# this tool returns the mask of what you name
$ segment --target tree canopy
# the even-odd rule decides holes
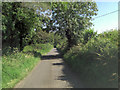
[[[55,31],[61,35],[66,37],[67,38],[69,47],[71,47],[71,46],[76,44],[77,42],[77,40],[76,40],[79,36],[82,30],[84,30],[92,25],[91,21],[92,17],[92,16],[97,15],[97,7],[95,2],[62,2],[56,3],[58,2],[53,2],[52,5],[52,21],[53,25],[52,26],[54,27],[53,31]]]
[[[42,5],[46,5],[46,3],[37,4],[39,5],[39,8],[37,6],[37,5],[34,5],[30,3],[18,2],[4,2],[2,8],[3,6],[2,13],[2,27],[3,39],[2,39],[4,43],[2,44],[8,43],[8,46],[12,47],[10,48],[16,47],[20,48],[21,51],[25,45],[28,45],[33,43],[39,40],[35,40],[36,39],[40,39],[39,38],[35,38],[33,37],[38,36],[36,35],[40,33],[38,32],[42,32],[41,29],[42,31],[42,26],[44,23],[43,21],[46,17],[44,15],[40,15],[40,13],[37,13],[37,9],[40,12],[44,12],[45,9],[48,9]],[[41,4],[42,6],[41,7],[43,11],[39,10]],[[45,34],[45,36],[49,36],[44,33],[46,32],[42,33],[43,34]],[[46,37],[42,37],[41,35],[41,38],[48,38]],[[37,8],[34,8],[34,6],[36,6]],[[33,38],[34,38],[34,41],[33,42]],[[47,39],[46,43],[48,41]],[[47,4],[48,5],[50,3]],[[50,6],[47,6],[48,7]]]

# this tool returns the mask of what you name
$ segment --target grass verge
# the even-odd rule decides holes
[[[14,50],[14,52],[12,53],[6,54],[8,55],[3,55],[2,58],[2,88],[12,88],[30,72],[40,60],[41,55],[45,54],[50,51],[53,47],[52,45],[48,44],[36,44],[38,45],[26,46],[22,52],[17,51],[19,50]]]

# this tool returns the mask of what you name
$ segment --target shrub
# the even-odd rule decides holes
[[[113,30],[113,31],[104,32],[104,33],[97,35],[100,36],[102,38],[107,38],[113,43],[117,45],[118,45],[118,31],[117,30]]]
[[[27,46],[24,47],[23,52],[28,52],[26,53],[30,52],[34,52],[35,51],[42,54],[47,52],[54,47],[52,46],[54,45],[52,45],[48,43],[44,44],[35,44]]]
[[[93,31],[95,30],[89,29],[87,31],[86,29],[83,33],[83,37],[84,39],[83,43],[86,44],[88,41],[89,40],[94,37],[96,37],[94,36],[98,33]]]
[[[118,49],[117,45],[111,42],[110,39],[106,38],[96,37],[90,40],[83,46],[75,46],[70,49],[65,55],[64,53],[64,58],[67,63],[72,67],[72,69],[80,74],[80,76],[84,82],[87,82],[87,85],[90,87],[117,87],[117,67],[118,53]]]

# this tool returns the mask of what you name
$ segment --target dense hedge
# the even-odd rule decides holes
[[[80,44],[77,46],[72,47],[69,51],[65,52],[64,53],[64,59],[70,66],[73,70],[79,73],[80,77],[82,80],[87,86],[88,87],[106,87],[110,88],[113,87],[117,87],[118,79],[117,81],[118,73],[118,52],[117,39],[118,35],[117,31],[113,31],[105,33],[104,33],[95,37],[90,40],[85,44]],[[115,34],[116,33],[116,34],[116,36],[111,36]]]

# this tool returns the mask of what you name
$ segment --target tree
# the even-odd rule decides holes
[[[9,42],[10,43],[10,47],[13,47],[11,48],[15,47],[16,43],[17,43],[15,39],[17,38],[18,33],[19,32],[15,30],[15,25],[17,17],[17,10],[18,12],[17,8],[21,6],[19,5],[22,3],[14,3],[8,2],[10,3],[3,3],[2,12],[2,29],[3,27],[2,31],[3,37],[3,42]]]
[[[34,32],[35,25],[34,25],[37,21],[38,23],[38,19],[39,20],[37,16],[34,12],[35,12],[33,9],[25,8],[20,7],[20,11],[19,9],[17,16],[18,14],[18,18],[17,18],[15,27],[18,32],[19,30],[19,40],[20,38],[19,42],[20,46],[20,50],[22,50],[24,45],[23,42],[23,41],[28,34],[32,35],[31,31],[32,32]]]
[[[96,3],[94,2],[62,2],[56,3],[58,2],[53,2],[52,5],[52,20],[54,24],[52,25],[57,29],[52,30],[57,32],[61,35],[66,37],[67,38],[68,46],[69,48],[76,44],[77,44],[77,42],[76,38],[78,38],[78,36],[82,33],[80,32],[91,26],[92,25],[91,21],[92,17],[93,16],[98,14],[95,12],[99,11],[97,9]]]
[[[3,35],[3,40],[4,44],[5,42],[9,44],[8,47],[9,45],[12,49],[13,51],[13,47],[18,47],[19,45],[20,50],[22,50],[24,46],[32,43],[33,41],[34,40],[30,40],[36,35],[38,31],[42,29],[42,25],[44,22],[42,21],[44,17],[43,15],[39,15],[40,13],[35,13],[37,12],[36,10],[39,10],[39,12],[41,12],[41,10],[37,9],[37,8],[39,7],[40,9],[40,6],[39,6],[35,6],[38,7],[36,8],[34,7],[35,5],[29,3],[13,2],[5,2],[3,3],[2,18],[2,25],[3,31],[2,29]],[[43,5],[47,6],[47,3],[38,3],[38,5],[42,5],[43,8],[43,10],[42,8],[43,12],[45,9]],[[29,6],[26,6],[27,5]]]

